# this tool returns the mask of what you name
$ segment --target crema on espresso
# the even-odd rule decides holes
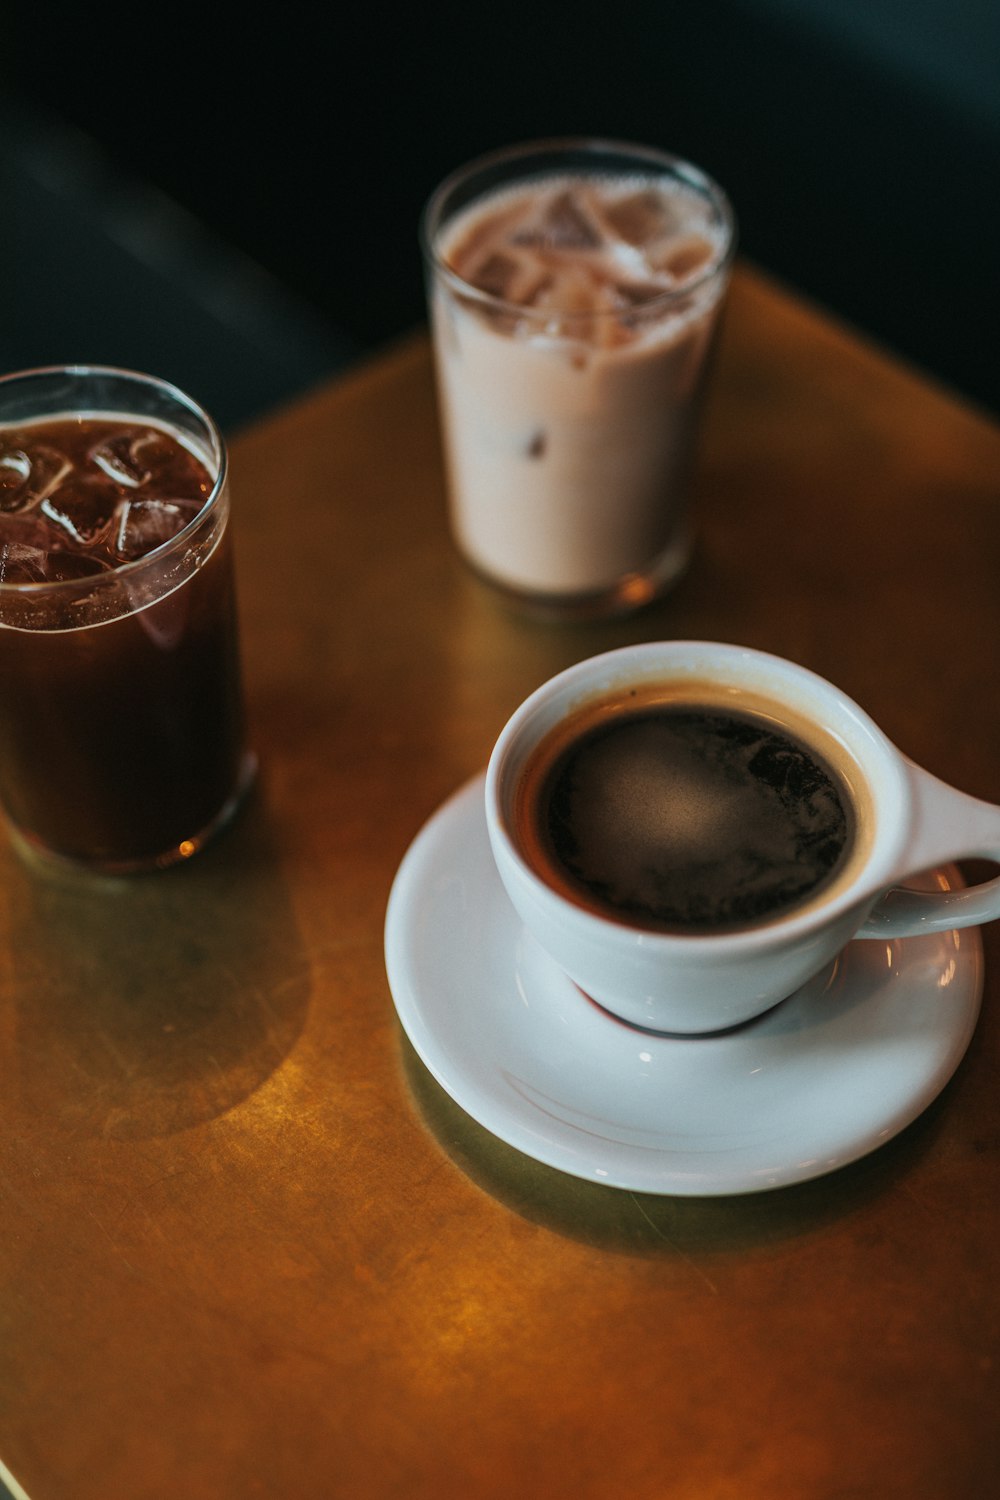
[[[684,934],[717,933],[768,923],[822,897],[849,864],[858,839],[858,810],[847,778],[815,742],[771,716],[740,704],[637,694],[589,707],[542,744],[526,766],[517,812],[517,836],[530,863],[548,884],[596,913],[639,927]]]

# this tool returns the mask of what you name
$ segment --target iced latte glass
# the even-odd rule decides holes
[[[423,212],[421,238],[427,268],[453,529],[459,548],[475,569],[520,605],[553,617],[588,618],[627,610],[649,601],[681,575],[692,545],[686,484],[697,413],[733,253],[734,219],[725,194],[697,168],[656,150],[612,142],[560,139],[513,148],[478,160],[445,180]]]
[[[143,375],[95,366],[30,371],[0,379],[0,802],[18,844],[38,854],[115,874],[171,864],[191,856],[229,816],[252,777],[254,763],[245,742],[231,552],[226,450],[212,419],[175,387]]]

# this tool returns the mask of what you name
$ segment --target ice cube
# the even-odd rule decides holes
[[[601,288],[585,267],[575,263],[567,263],[550,277],[546,286],[534,300],[533,305],[537,308],[565,314],[578,314],[592,311],[601,299]]]
[[[20,584],[41,582],[47,579],[48,552],[44,549],[0,536],[0,584]]]
[[[632,246],[649,247],[661,240],[675,229],[676,216],[672,207],[662,194],[650,189],[638,191],[604,204],[602,209],[604,222],[617,238]]]
[[[198,514],[202,507],[202,502],[185,499],[137,499],[127,498],[120,501],[116,512],[111,542],[115,554],[121,561],[130,561],[140,558],[174,537]]]
[[[617,306],[624,311],[639,307],[662,295],[664,291],[671,289],[671,283],[661,279],[662,280],[618,281],[613,284],[613,293]]]
[[[500,251],[492,253],[471,279],[477,287],[509,303],[524,306],[534,305],[541,292],[551,280],[551,271],[530,249],[515,253]]]
[[[116,492],[103,479],[89,478],[75,475],[62,483],[58,490],[42,501],[38,511],[49,521],[63,545],[69,544],[75,547],[90,548],[106,536],[113,520],[118,499]]]
[[[480,290],[507,301],[515,301],[517,288],[522,278],[522,265],[520,259],[502,251],[492,251],[472,272],[467,279]]]
[[[43,581],[47,575],[47,556],[52,541],[47,526],[33,514],[12,515],[0,513],[0,583],[23,583]]]
[[[63,551],[55,541],[49,527],[36,514],[16,516],[0,516],[0,583],[29,584],[84,577],[103,571],[107,565],[96,558]]]
[[[3,447],[0,451],[0,496],[6,498],[8,493],[20,491],[31,472],[31,461],[23,449]],[[5,504],[4,509],[8,508]]]
[[[667,272],[679,282],[689,280],[706,268],[711,261],[714,253],[712,244],[701,235],[690,235],[673,241],[664,248],[655,261],[656,268]]]
[[[22,447],[0,442],[0,512],[14,513],[30,509],[46,498],[71,471],[72,463],[56,449],[46,444],[29,445]]]
[[[597,249],[603,241],[600,232],[583,201],[570,190],[564,190],[545,202],[530,221],[512,235],[510,243],[562,251],[585,251]]]
[[[155,429],[143,427],[125,429],[103,439],[90,451],[89,458],[108,478],[127,489],[136,489],[147,483],[158,465],[170,463],[174,457],[175,445],[167,435]]]

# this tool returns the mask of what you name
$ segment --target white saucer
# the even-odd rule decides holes
[[[889,1140],[919,1115],[949,1080],[969,1044],[978,1016],[982,990],[982,946],[977,928],[891,941],[855,941],[831,968],[763,1017],[735,1031],[695,1039],[647,1033],[608,1016],[565,977],[523,928],[499,881],[487,840],[481,777],[463,787],[436,812],[411,845],[396,875],[387,910],[385,945],[388,978],[400,1020],[422,1062],[462,1109],[495,1135],[541,1162],[582,1178],[641,1192],[701,1196],[757,1191],[806,1180],[843,1166]],[[933,877],[944,887],[961,883],[950,869]]]

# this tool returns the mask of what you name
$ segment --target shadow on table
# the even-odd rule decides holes
[[[944,1105],[940,1096],[908,1129],[873,1153],[822,1178],[769,1191],[704,1198],[637,1193],[579,1179],[538,1162],[495,1137],[466,1114],[434,1080],[403,1033],[399,1036],[405,1076],[422,1119],[450,1159],[479,1187],[528,1220],[591,1246],[633,1255],[742,1249],[789,1239],[854,1212],[861,1204],[884,1194],[909,1173],[935,1141]]]
[[[17,1081],[25,1111],[74,1136],[132,1139],[168,1135],[224,1113],[259,1087],[290,1052],[305,1020],[310,986],[307,961],[275,854],[268,814],[262,798],[253,793],[236,821],[190,864],[147,876],[113,879],[26,867],[12,859],[6,883],[10,908],[12,986],[17,1017]]]

